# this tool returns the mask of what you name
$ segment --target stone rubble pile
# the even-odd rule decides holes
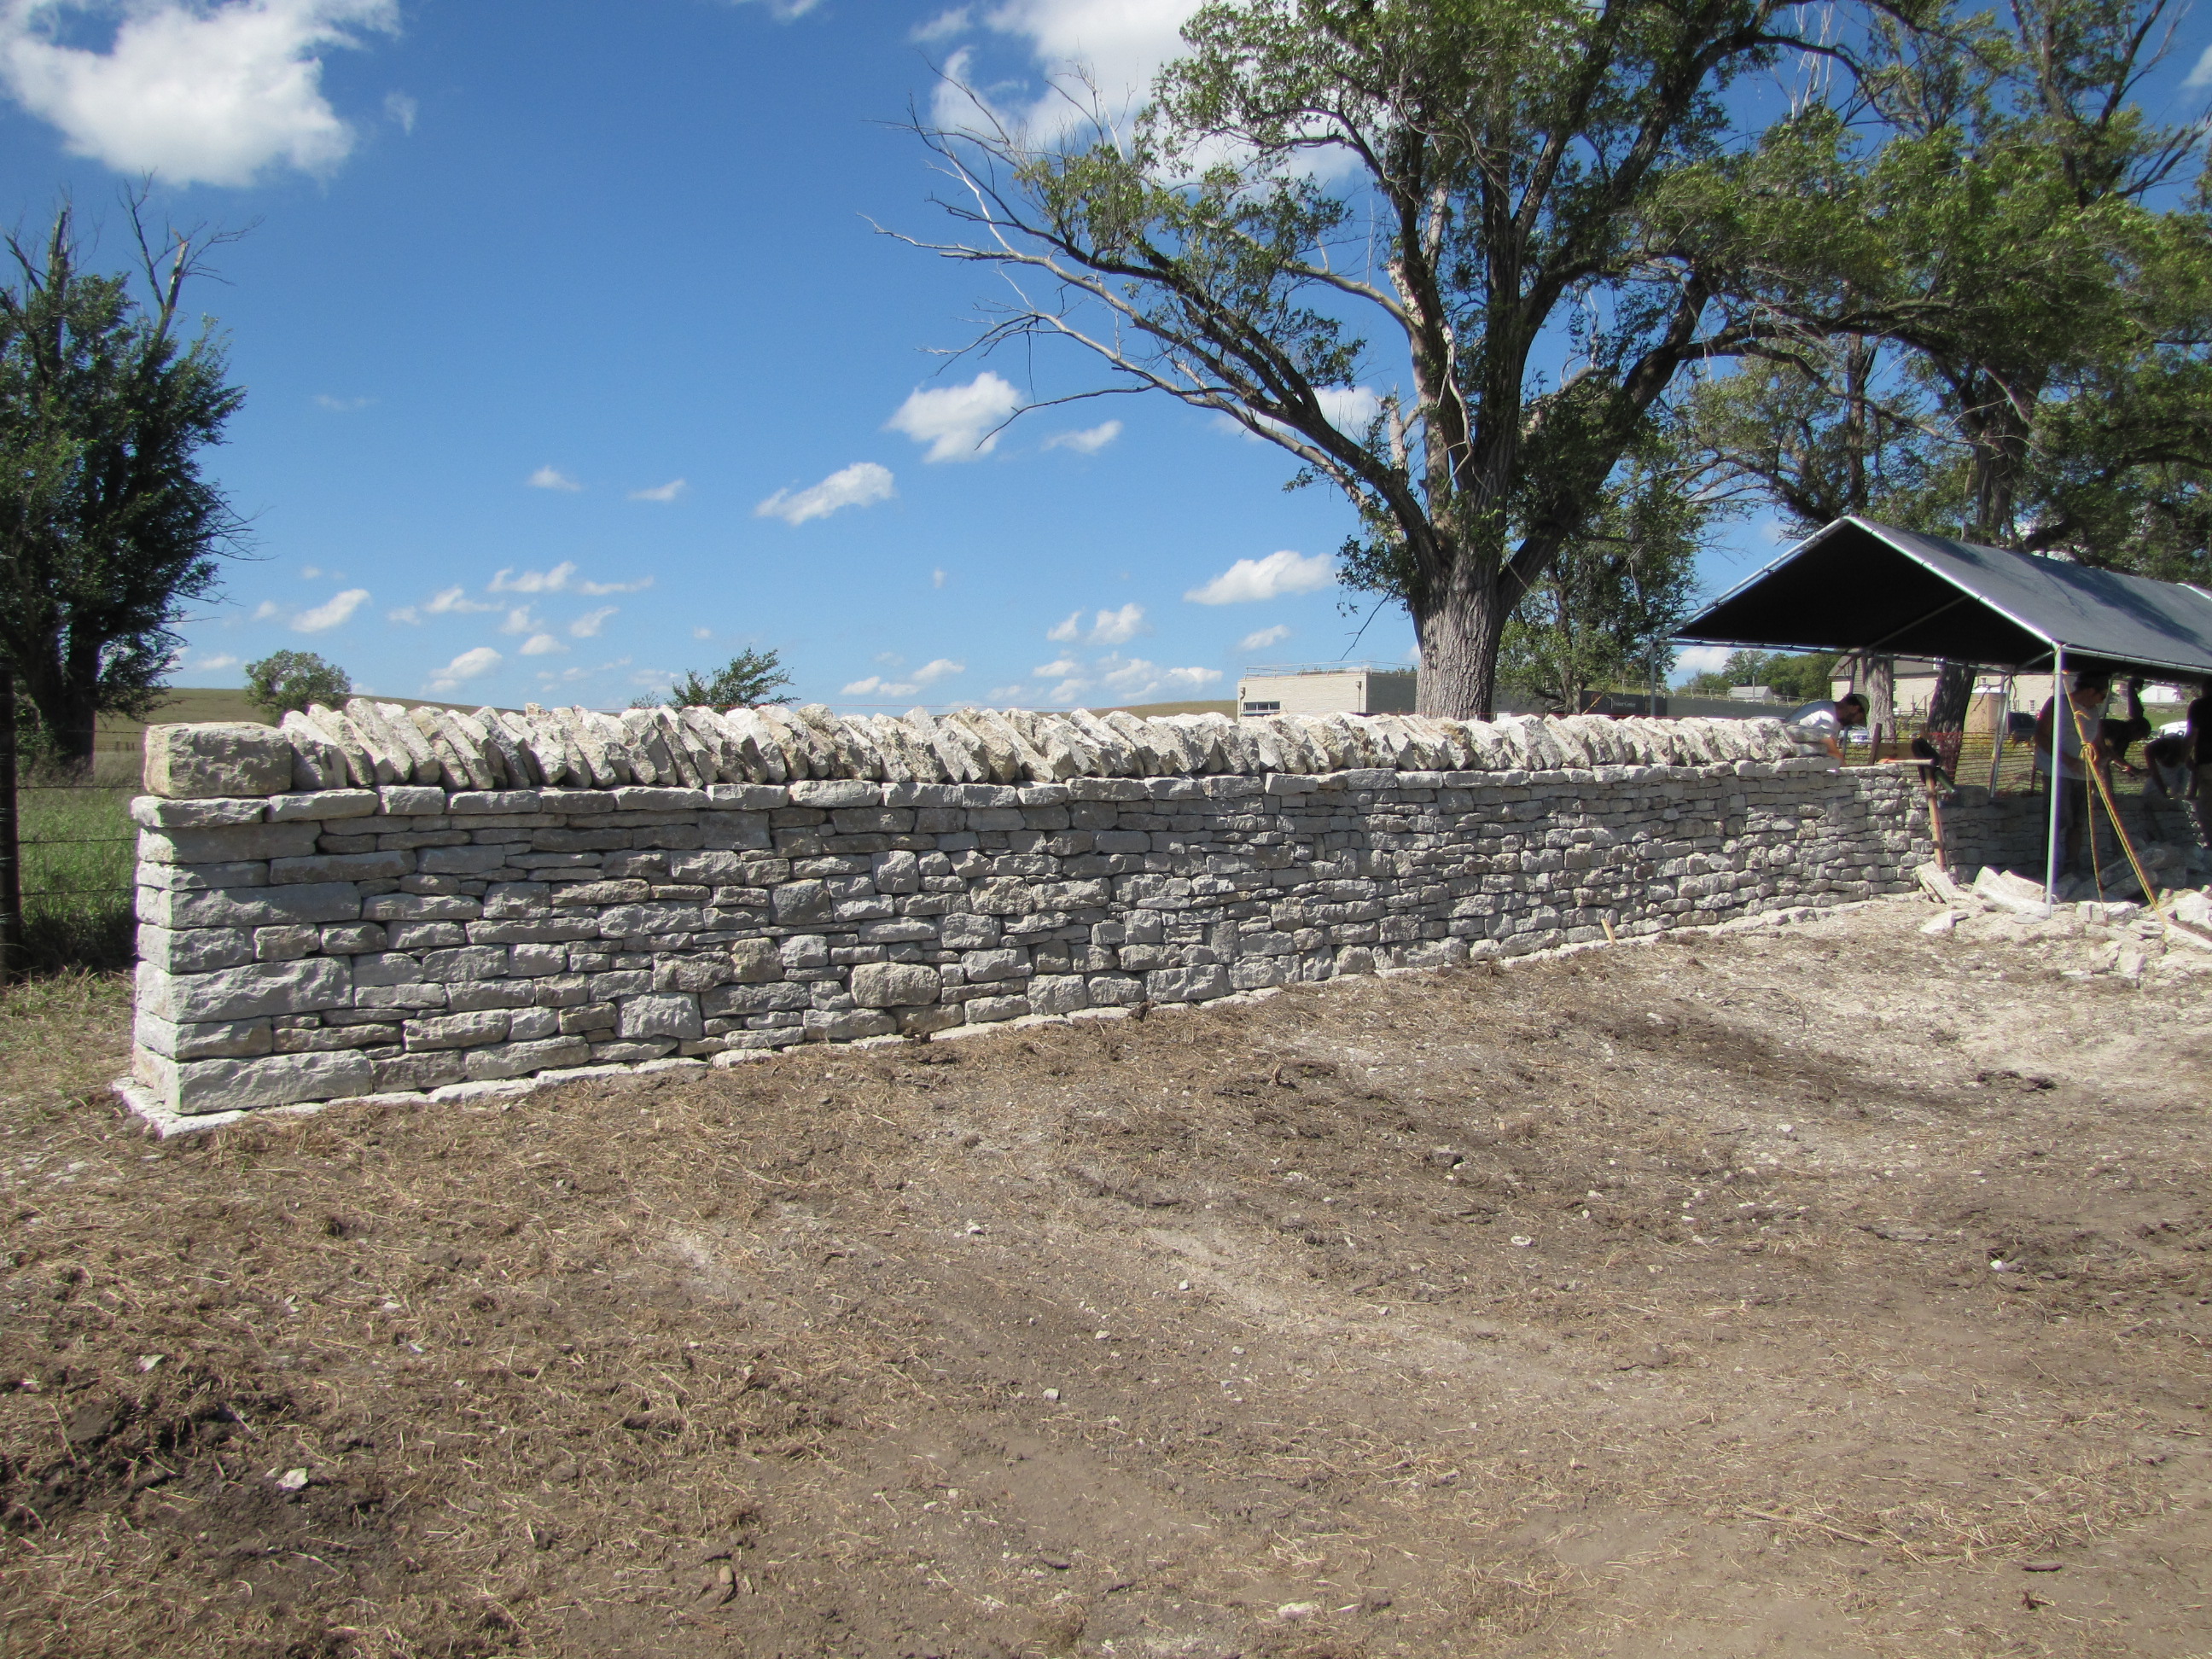
[[[2147,974],[2175,977],[2212,974],[2212,893],[2200,887],[2162,888],[2157,905],[2148,907],[2106,888],[2108,897],[2064,899],[2046,906],[2042,882],[2008,870],[1984,866],[1969,884],[1960,884],[1932,862],[1915,872],[1923,893],[1943,908],[1922,927],[1923,933],[1969,941],[2026,944],[2039,947],[2063,977],[2081,979],[2107,975],[2139,981]],[[2181,878],[2203,871],[2203,848],[2145,848],[2141,851],[2154,883],[2162,869]],[[2126,890],[2139,891],[2130,875]]]
[[[412,784],[471,791],[549,787],[604,789],[631,785],[699,787],[719,782],[768,784],[834,778],[896,782],[1049,783],[1085,776],[1325,774],[1350,770],[1544,770],[1620,764],[1697,765],[1780,759],[1818,751],[1806,738],[1776,721],[1506,718],[1483,723],[1390,715],[1287,715],[1238,721],[1217,714],[1139,719],[1123,712],[1052,714],[978,708],[891,716],[840,717],[823,706],[630,709],[618,715],[576,708],[460,711],[353,699],[339,710],[319,705],[285,715],[281,728],[295,753],[289,787],[306,790]],[[243,734],[256,727],[165,728]]]

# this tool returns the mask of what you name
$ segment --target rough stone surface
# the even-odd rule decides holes
[[[142,799],[140,1066],[157,1091],[203,1102],[234,1081],[246,1104],[386,1091],[491,1087],[537,1072],[753,1054],[800,1043],[929,1035],[1032,1016],[1074,1017],[1543,949],[1905,890],[1930,848],[1919,781],[1897,768],[1837,771],[1773,722],[1502,720],[1484,726],[1401,719],[1253,721],[987,714],[851,723],[818,709],[623,720],[575,710],[415,722],[356,700],[331,745],[383,776],[272,796]],[[2040,832],[2034,805],[1958,790],[1944,802],[1947,841],[1961,874],[2032,859]],[[331,757],[319,746],[300,764],[323,780]]]
[[[268,726],[242,723],[149,725],[144,735],[144,787],[151,795],[175,799],[270,797],[290,791],[295,779],[295,748],[287,734]]]

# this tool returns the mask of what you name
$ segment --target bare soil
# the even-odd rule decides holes
[[[96,1086],[121,1065],[125,999],[113,983],[34,988],[0,1005],[0,1156],[9,1251],[0,1294],[0,1651],[29,1655],[664,1656],[2183,1655],[2211,1652],[2206,1164],[2209,979],[2191,961],[2083,979],[2001,932],[1923,937],[1923,908],[1892,902],[1796,927],[1289,992],[1260,1004],[866,1051],[809,1051],[710,1076],[568,1085],[508,1101],[404,1111],[352,1109],[149,1143]]]

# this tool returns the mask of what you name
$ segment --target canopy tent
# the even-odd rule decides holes
[[[2158,678],[2212,679],[2212,595],[2200,589],[1923,534],[1853,517],[1825,526],[1752,576],[1686,624],[1677,638],[1685,643],[1937,658],[2016,671],[2049,669],[2060,684],[2069,670],[2128,671]],[[2055,898],[2059,855],[2060,790],[2051,789],[2045,884],[2046,902]],[[2059,722],[2054,720],[2049,773],[2062,777]]]
[[[2070,668],[2142,672],[2154,677],[2212,678],[2212,596],[2200,589],[1931,536],[1847,517],[1825,527],[1744,581],[1686,625],[1678,638],[1685,643],[1941,658],[2017,671],[2054,668],[2061,655]]]

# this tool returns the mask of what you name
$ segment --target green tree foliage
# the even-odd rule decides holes
[[[1796,52],[1833,61],[1832,17],[1762,0],[1214,0],[1185,26],[1188,56],[1164,72],[1149,105],[1126,124],[1103,113],[1072,138],[1036,138],[979,114],[969,126],[922,131],[959,189],[943,203],[966,236],[935,251],[998,267],[1014,293],[976,345],[1040,337],[1073,342],[1104,359],[1118,390],[1154,390],[1230,416],[1346,495],[1365,527],[1344,550],[1344,580],[1407,605],[1421,642],[1420,709],[1461,717],[1488,712],[1505,620],[1567,548],[1685,369],[1808,330],[1832,295],[1799,281],[1776,306],[1777,276],[1833,264],[1805,233],[1801,188],[1814,151],[1801,141],[1772,151],[1741,125],[1780,109],[1775,100],[1729,95],[1740,78]],[[1369,420],[1346,416],[1347,392],[1373,375],[1385,382]]]
[[[282,650],[246,665],[248,699],[273,717],[288,711],[303,711],[314,702],[335,707],[352,694],[350,678],[343,669],[315,653]]]
[[[1735,687],[1765,685],[1784,702],[1798,705],[1830,697],[1832,689],[1832,672],[1838,659],[1834,653],[1769,653],[1751,649],[1733,651],[1719,670],[1704,672],[1686,683],[1683,690],[1692,696],[1725,696]]]
[[[775,649],[746,648],[723,667],[704,675],[694,670],[672,684],[665,702],[676,707],[703,706],[720,709],[790,702],[792,697],[782,690],[793,684]],[[650,706],[659,699],[647,699],[633,706]]]
[[[1675,654],[1669,640],[1691,613],[1696,585],[1695,561],[1711,509],[1685,490],[1679,474],[1640,462],[1630,467],[1522,600],[1503,633],[1498,673],[1503,684],[1548,703],[1577,713],[1580,693],[1616,687],[1639,690],[1664,678]]]
[[[143,715],[155,702],[178,641],[173,629],[185,604],[215,590],[218,557],[239,527],[217,488],[200,474],[198,453],[219,437],[244,394],[228,383],[222,344],[208,325],[188,343],[180,338],[180,301],[208,244],[181,238],[164,254],[147,242],[134,198],[131,204],[149,296],[135,298],[129,278],[84,270],[68,210],[60,211],[42,246],[6,239],[16,280],[0,288],[0,644],[56,753],[76,764],[88,762],[99,713]]]

